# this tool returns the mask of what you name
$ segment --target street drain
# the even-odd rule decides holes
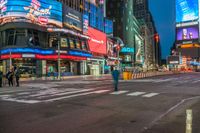
[[[130,123],[135,123],[136,121],[135,120],[131,120]]]

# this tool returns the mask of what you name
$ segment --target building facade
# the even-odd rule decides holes
[[[144,60],[144,46],[143,39],[140,32],[140,25],[136,18],[133,15],[133,0],[123,1],[107,0],[106,3],[106,11],[107,17],[112,18],[113,20],[113,25],[114,29],[113,31],[113,35],[121,38],[123,41],[125,45],[121,52],[122,62],[122,66],[125,67],[129,67],[138,66],[142,67]]]
[[[199,53],[200,49],[199,34],[200,28],[199,21],[200,16],[199,12],[200,6],[200,1],[198,0],[191,1],[189,0],[177,0],[175,1],[176,7],[176,28],[175,26],[176,31],[176,35],[175,48],[173,51],[173,55],[175,56],[179,56],[180,60],[176,65],[177,65],[184,68],[192,67],[196,69],[198,67],[199,69],[200,59],[199,61],[200,55]],[[168,63],[172,66],[174,65],[173,62],[172,63]]]
[[[106,39],[107,41],[106,33],[104,33],[105,26],[104,25],[104,17],[94,17],[103,10],[103,6],[95,5],[95,3],[79,0],[67,0],[59,2],[55,0],[50,1],[44,0],[32,0],[28,2],[24,2],[23,0],[4,0],[1,1],[0,16],[0,46],[1,60],[0,65],[4,74],[13,66],[18,66],[21,71],[22,77],[28,77],[35,76],[39,77],[44,76],[58,76],[59,69],[62,76],[91,74],[96,75],[104,73],[104,67],[105,61],[104,57],[106,54],[107,44]],[[100,23],[94,23],[93,19],[98,19]],[[89,12],[87,5],[89,5],[89,9],[94,10]],[[21,6],[16,6],[19,2]]]
[[[150,45],[152,45],[153,51],[152,50],[153,57],[152,55],[153,59],[149,59],[153,62],[150,62],[151,65],[152,63],[154,67],[157,65],[161,65],[161,49],[159,41],[158,43],[157,43],[154,38],[154,35],[157,34],[157,33],[154,21],[151,13],[149,9],[149,7],[148,0],[134,0],[133,7],[134,5],[134,15],[136,18],[145,22],[143,27],[146,27],[147,26],[150,32],[150,35],[149,33],[147,38],[147,35],[145,39],[150,41]]]

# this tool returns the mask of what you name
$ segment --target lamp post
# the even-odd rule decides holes
[[[57,58],[58,66],[58,80],[61,80],[61,76],[60,65],[60,34],[58,34],[58,60]]]
[[[10,64],[10,69],[12,69],[12,54],[10,49],[9,56],[9,60],[10,58],[9,64],[10,62],[9,66]]]

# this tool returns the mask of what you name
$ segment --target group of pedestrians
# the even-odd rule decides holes
[[[7,78],[9,86],[13,86],[14,85],[13,81],[15,78],[16,83],[16,87],[19,87],[19,79],[20,77],[19,68],[17,68],[16,66],[12,68],[6,73],[6,78]]]

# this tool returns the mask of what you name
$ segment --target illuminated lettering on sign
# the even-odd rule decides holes
[[[79,51],[69,51],[69,54],[72,55],[79,56],[88,57],[92,57],[92,54],[88,53],[86,53]]]
[[[10,49],[5,49],[1,50],[1,54],[7,54],[11,52],[12,53],[27,53],[42,54],[52,54],[55,52],[52,50],[44,50],[36,48],[8,48]]]
[[[133,48],[126,47],[122,48],[120,52],[125,53],[134,53],[134,48]]]
[[[22,54],[22,57],[25,58],[35,58],[35,54]]]

